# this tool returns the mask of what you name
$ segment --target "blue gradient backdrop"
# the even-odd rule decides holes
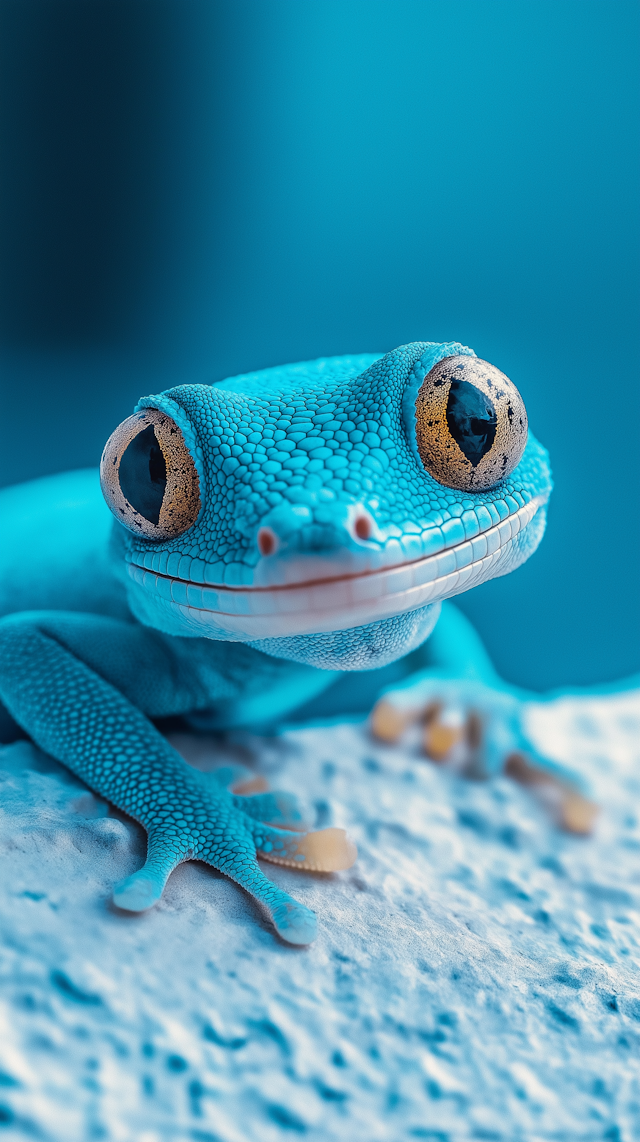
[[[640,667],[639,517],[638,250],[639,4],[634,0],[44,0],[0,0],[0,55],[2,427],[0,483],[96,463],[106,437],[142,393],[296,359],[354,351],[386,350],[411,339],[462,340],[513,377],[525,397],[532,426],[551,451],[556,480],[547,536],[540,551],[519,573],[465,595],[462,606],[475,621],[501,671],[513,681],[539,688],[610,680]]]

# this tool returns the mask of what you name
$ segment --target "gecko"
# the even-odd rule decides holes
[[[3,544],[0,567],[0,698],[5,717],[100,795],[146,828],[148,853],[144,865],[113,889],[117,907],[136,913],[156,904],[173,869],[184,860],[203,860],[235,880],[269,916],[278,935],[289,944],[310,944],[316,933],[316,915],[272,883],[257,858],[304,870],[333,871],[351,866],[357,851],[343,829],[305,830],[295,796],[256,788],[247,772],[229,765],[204,774],[186,764],[161,731],[161,719],[180,717],[194,732],[268,726],[349,685],[377,686],[371,729],[382,741],[396,741],[411,722],[423,723],[427,752],[437,762],[463,745],[474,766],[488,774],[505,767],[524,783],[559,782],[551,764],[538,757],[521,724],[518,693],[499,679],[475,630],[448,599],[519,566],[535,551],[543,535],[552,482],[548,454],[529,430],[523,398],[510,378],[460,343],[415,342],[389,352],[328,358],[257,371],[213,384],[182,384],[142,399],[105,445],[100,467],[41,478],[0,492]],[[396,681],[380,689],[390,667]]]

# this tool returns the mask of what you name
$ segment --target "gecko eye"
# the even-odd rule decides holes
[[[169,416],[158,410],[149,408],[140,411],[122,422],[108,440],[103,453],[100,469],[101,487],[108,506],[119,521],[135,534],[157,540],[174,538],[185,532],[196,520],[201,506],[199,481],[193,460],[178,426]]]
[[[510,473],[520,460],[527,440],[528,422],[523,400],[514,384],[494,366],[478,358],[466,356],[452,356],[440,360],[425,377],[416,399],[416,437],[419,454],[427,471],[443,485],[467,491],[479,491],[491,488]]]

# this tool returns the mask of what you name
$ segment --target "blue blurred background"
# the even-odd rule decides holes
[[[534,688],[605,681],[640,669],[638,296],[639,6],[636,0],[88,0],[0,0],[1,483],[97,463],[105,439],[141,395],[180,381],[212,381],[241,371],[319,355],[387,350],[409,340],[460,340],[505,371],[523,392],[533,430],[551,451],[556,483],[546,540],[522,570],[462,597],[504,676]]]

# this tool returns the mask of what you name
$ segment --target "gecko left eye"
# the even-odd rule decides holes
[[[110,437],[104,449],[100,469],[101,487],[108,506],[119,521],[135,534],[157,540],[174,538],[182,534],[196,521],[201,505],[199,481],[194,462],[178,426],[167,414],[149,407],[124,420]]]
[[[491,488],[512,472],[521,458],[527,440],[528,422],[523,400],[514,384],[496,367],[478,358],[460,355],[442,359],[426,375],[416,398],[416,437],[419,454],[426,469],[443,485],[467,491],[479,491]]]

